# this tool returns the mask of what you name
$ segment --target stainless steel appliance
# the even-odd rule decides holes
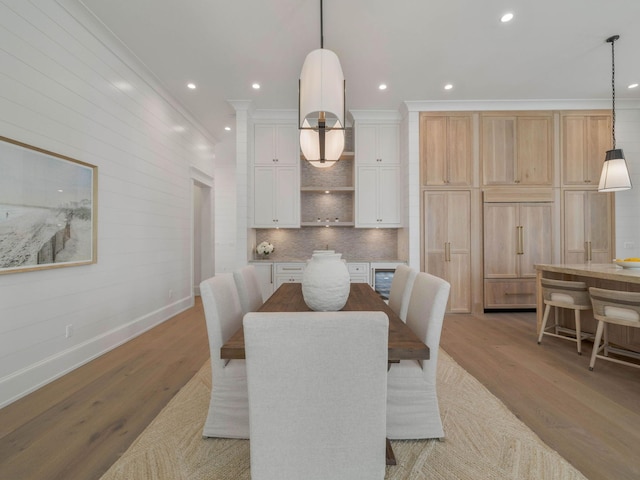
[[[373,262],[370,264],[371,268],[371,285],[373,288],[383,299],[388,300],[392,281],[395,270],[398,265],[405,264],[405,262]]]

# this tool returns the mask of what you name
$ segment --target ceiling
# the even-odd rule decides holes
[[[347,83],[347,109],[398,109],[404,101],[436,101],[564,99],[611,99],[611,47],[604,39],[618,33],[621,39],[615,43],[616,75],[616,99],[640,99],[640,87],[628,90],[627,85],[640,82],[640,0],[324,0],[324,47],[338,53]],[[168,92],[218,141],[234,133],[224,131],[225,126],[235,127],[234,110],[228,100],[251,100],[255,109],[296,109],[299,74],[306,54],[320,46],[320,0],[80,0],[155,76]],[[505,24],[499,20],[505,12],[514,12],[514,20]],[[382,81],[389,86],[384,92],[377,88]],[[198,85],[194,91],[186,87],[188,81]],[[442,87],[449,82],[454,87],[446,92]],[[262,84],[260,90],[251,89],[254,82]]]

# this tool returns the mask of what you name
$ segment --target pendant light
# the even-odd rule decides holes
[[[627,166],[622,149],[616,149],[615,128],[615,56],[614,43],[620,38],[618,34],[606,39],[606,42],[611,43],[612,53],[612,149],[606,152],[605,160],[603,166],[598,189],[599,192],[613,192],[627,190],[632,187],[630,178]]]
[[[330,167],[338,161],[344,148],[345,132],[345,80],[338,57],[334,52],[323,48],[323,1],[320,0],[320,27],[321,33],[320,48],[309,53],[304,62],[299,81],[299,99],[298,124],[300,131],[300,146],[305,159],[314,166],[320,168]]]

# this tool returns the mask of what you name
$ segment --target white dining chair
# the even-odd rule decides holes
[[[220,348],[242,325],[243,315],[232,273],[226,273],[201,281],[200,288],[206,321],[210,350],[212,377],[212,388],[208,413],[203,430],[203,437],[249,438],[249,419],[248,398],[245,360],[220,360]]]
[[[233,272],[233,275],[237,289],[243,314],[245,314],[251,311],[256,311],[263,303],[263,299],[260,285],[257,274],[253,265],[247,265]]]
[[[430,349],[430,360],[405,360],[391,364],[388,373],[387,398],[387,438],[392,439],[413,439],[444,438],[444,433],[439,408],[436,387],[436,374],[440,337],[451,285],[447,281],[427,273],[419,272],[415,278],[407,312],[407,324],[411,329]]]
[[[250,463],[252,480],[361,480],[383,479],[385,475],[385,456],[386,384],[388,341],[388,316],[383,312],[341,312],[249,313],[244,317],[244,328],[250,415]]]
[[[406,322],[406,317],[410,296],[417,272],[416,270],[406,265],[400,265],[396,267],[391,284],[388,305],[400,318],[404,322]]]

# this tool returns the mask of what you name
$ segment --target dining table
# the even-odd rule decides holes
[[[388,363],[397,363],[403,360],[428,360],[430,356],[429,347],[410,329],[369,284],[365,283],[351,283],[348,299],[341,311],[382,311],[387,314],[389,321],[388,346]],[[304,301],[301,283],[283,283],[273,294],[257,311],[262,312],[298,312],[311,311]],[[244,332],[242,326],[220,347],[220,359],[245,359]],[[387,438],[386,445],[386,465],[396,465],[396,460],[390,443]]]

